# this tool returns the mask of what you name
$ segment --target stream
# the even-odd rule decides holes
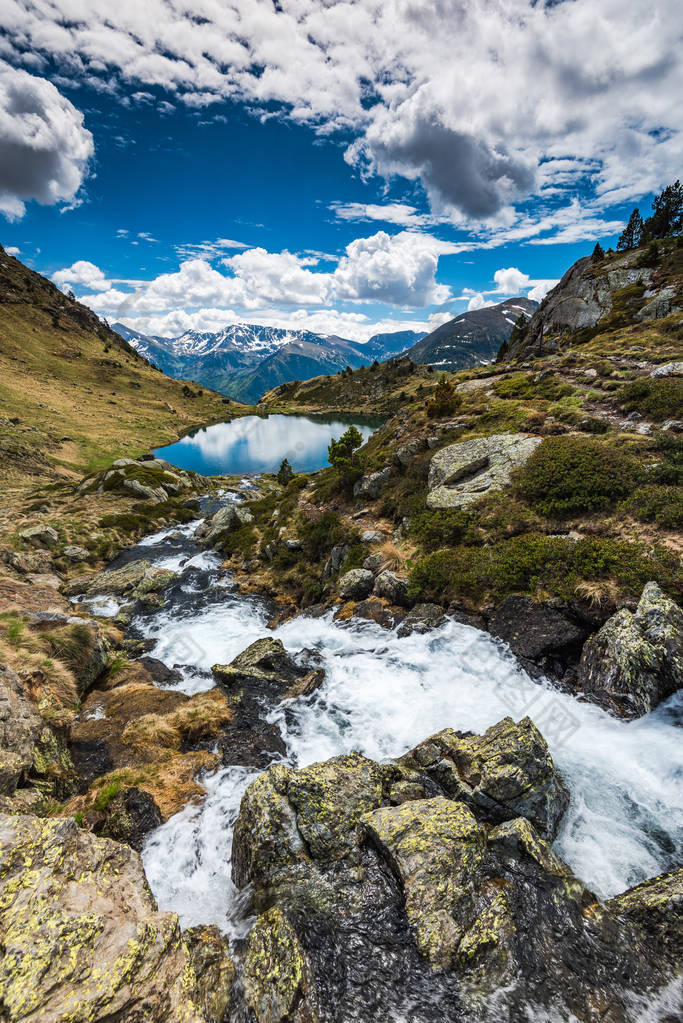
[[[683,844],[683,693],[679,693],[644,718],[628,723],[529,678],[503,643],[476,629],[452,621],[434,632],[403,637],[369,622],[334,623],[331,614],[318,618],[302,615],[271,632],[293,653],[305,647],[320,651],[327,677],[318,691],[267,710],[267,720],[278,727],[286,745],[286,763],[301,766],[356,749],[374,760],[395,757],[443,727],[481,732],[508,714],[517,720],[528,713],[538,726],[571,793],[571,802],[553,848],[601,899],[678,865]],[[265,600],[240,594],[215,553],[204,551],[192,538],[197,522],[155,533],[124,553],[114,565],[140,557],[181,573],[167,594],[164,609],[133,619],[130,634],[154,642],[150,655],[181,671],[180,690],[189,694],[212,688],[211,664],[229,662],[252,642],[266,635],[270,609]],[[214,923],[233,940],[243,937],[251,927],[249,892],[238,893],[229,878],[232,834],[243,792],[258,771],[244,766],[226,765],[202,780],[207,796],[201,805],[189,805],[148,836],[142,855],[148,880],[161,909],[177,911],[183,927]],[[116,614],[116,600],[103,600],[91,609],[96,613]]]

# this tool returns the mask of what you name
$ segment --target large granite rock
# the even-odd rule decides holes
[[[645,586],[635,613],[622,609],[610,618],[585,644],[579,665],[578,686],[585,696],[615,714],[630,718],[642,716],[683,686],[683,612],[676,603],[664,594],[654,581]]]
[[[116,1019],[129,1023],[221,1023],[227,1009],[234,971],[225,942],[212,927],[183,934],[175,914],[159,912],[149,891],[139,856],[130,848],[81,830],[72,819],[0,815],[0,932],[2,936],[2,957],[0,961],[0,1002],[5,1023],[110,1023]]]
[[[373,591],[374,595],[386,599],[392,604],[402,607],[410,607],[411,603],[408,597],[408,581],[405,579],[388,570],[384,570],[378,574],[374,582]]]
[[[12,797],[21,779],[27,776],[33,765],[35,750],[43,730],[44,725],[35,707],[29,700],[23,683],[18,675],[7,666],[0,666],[0,795]]]
[[[392,477],[392,468],[388,467],[383,470],[368,475],[363,477],[354,484],[353,492],[354,497],[374,500],[378,498],[384,485]]]
[[[525,813],[552,831],[566,793],[555,776],[542,739],[529,722],[504,722],[482,736],[441,735],[417,748],[399,762],[379,764],[353,753],[299,771],[276,764],[255,780],[244,795],[234,837],[233,878],[239,887],[253,884],[255,908],[261,912],[249,942],[235,1019],[255,1017],[261,1023],[363,1020],[368,1023],[404,1018],[414,1023],[475,1023],[550,1018],[633,1023],[634,993],[651,995],[670,982],[680,965],[677,951],[679,884],[654,881],[625,903],[601,905],[556,855]]]
[[[254,521],[253,516],[249,509],[238,504],[230,504],[218,510],[214,515],[199,526],[196,532],[196,536],[208,544],[213,544],[219,541],[224,534],[246,525],[250,525]]]
[[[87,581],[85,588],[86,597],[90,598],[101,595],[110,595],[136,598],[164,589],[178,576],[175,572],[155,566],[146,560],[135,560],[120,568],[99,573]],[[75,580],[73,586],[79,587],[79,581]]]
[[[437,510],[465,507],[487,493],[501,489],[509,483],[511,472],[524,464],[541,442],[543,438],[519,434],[500,434],[477,438],[447,446],[436,453],[432,458],[429,471],[427,504],[429,508]]]

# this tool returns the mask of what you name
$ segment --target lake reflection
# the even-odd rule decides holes
[[[351,423],[355,424],[366,441],[383,421],[377,419],[339,416],[335,417],[316,417],[273,414],[264,417],[248,416],[208,427],[165,447],[156,449],[154,453],[177,467],[208,475],[236,475],[277,471],[283,459],[287,458],[295,471],[302,472],[314,471],[328,464],[328,446],[331,440],[339,438]]]

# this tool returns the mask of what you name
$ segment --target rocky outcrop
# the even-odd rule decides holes
[[[645,586],[635,614],[624,608],[610,618],[585,644],[579,665],[578,686],[583,695],[615,714],[630,718],[642,716],[683,686],[683,611],[663,593],[654,581]]]
[[[472,806],[480,818],[497,823],[523,816],[531,822],[539,833],[550,839],[554,838],[569,801],[569,793],[555,768],[546,743],[530,718],[526,717],[516,724],[509,716],[488,729],[483,736],[447,729],[433,736],[401,758],[398,763],[416,773],[410,783],[423,786],[426,793],[436,785],[442,794]]]
[[[263,692],[282,699],[310,693],[320,685],[325,677],[317,655],[313,651],[303,650],[296,658],[287,652],[280,639],[264,638],[253,643],[228,665],[214,665],[211,670],[218,682],[228,690],[249,689],[252,693]]]
[[[487,493],[499,490],[509,484],[512,471],[523,465],[543,439],[525,434],[497,434],[450,445],[437,452],[432,458],[429,471],[427,505],[434,510],[466,507]]]
[[[414,634],[423,634],[443,626],[447,620],[440,605],[421,603],[413,607],[406,616],[397,630],[397,635],[401,638]]]
[[[26,543],[33,546],[41,548],[53,548],[59,543],[59,535],[55,529],[49,526],[34,526],[25,530],[20,533],[20,538]]]
[[[657,378],[672,376],[683,376],[683,361],[674,361],[658,366],[651,372],[650,377]]]
[[[523,336],[509,347],[508,357],[516,359],[531,358],[557,350],[560,338],[564,334],[596,328],[601,320],[612,314],[616,293],[637,284],[643,294],[641,307],[646,305],[645,289],[652,282],[653,269],[638,266],[639,252],[630,252],[597,265],[587,256],[572,265],[559,282],[548,294],[532,317]]]
[[[83,832],[71,818],[43,820],[34,817],[1,815],[0,820],[0,930],[4,952],[0,961],[0,1002],[6,1023],[99,1023],[124,1020],[128,1023],[220,1023],[227,1008],[234,972],[225,942],[213,928],[182,934],[175,914],[159,912],[149,892],[139,857],[130,847]]]
[[[645,885],[636,905],[601,905],[555,854],[532,820],[552,834],[568,798],[540,736],[528,720],[515,725],[508,718],[482,736],[440,733],[397,762],[378,764],[356,753],[298,770],[276,764],[256,779],[245,792],[234,836],[233,877],[238,886],[253,885],[256,908],[262,911],[247,947],[243,1000],[259,1022],[310,1021],[345,1018],[375,1023],[401,1017],[417,1023],[524,1020],[530,1004],[537,1014],[594,1023],[598,1018],[623,1023],[631,1019],[632,994],[664,986],[676,971],[676,946],[671,936],[679,896],[677,885]]]
[[[373,573],[368,569],[357,568],[347,572],[339,579],[338,586],[338,591],[339,597],[343,600],[363,600],[371,593],[375,584],[375,579]]]

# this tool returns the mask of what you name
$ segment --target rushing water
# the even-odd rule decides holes
[[[683,718],[683,694],[678,694],[648,716],[629,724],[530,679],[505,647],[481,631],[452,622],[431,634],[400,637],[372,623],[335,624],[329,615],[321,619],[300,616],[275,631],[290,651],[312,646],[325,658],[326,680],[317,692],[272,709],[269,720],[278,726],[286,742],[288,762],[299,766],[355,749],[375,759],[394,757],[445,726],[480,732],[509,713],[517,719],[528,713],[544,734],[571,794],[571,803],[554,848],[600,897],[607,897],[675,865],[683,843],[683,748],[680,725]],[[194,525],[152,536],[134,553],[177,568],[183,573],[164,609],[135,623],[139,634],[156,640],[153,654],[170,666],[181,665],[183,691],[194,692],[211,686],[210,664],[228,661],[266,631],[268,609],[260,600],[241,596],[221,574],[211,554],[202,553],[187,540]],[[143,855],[147,877],[161,907],[177,911],[184,926],[214,922],[234,938],[248,930],[248,896],[236,892],[230,880],[231,839],[242,793],[255,771],[228,765],[205,779],[206,801],[186,808],[149,836]]]
[[[190,470],[206,475],[230,475],[275,472],[286,457],[296,472],[313,472],[328,464],[328,445],[332,439],[338,439],[352,423],[358,428],[365,442],[383,421],[372,417],[280,415],[274,414],[266,416],[247,416],[207,427],[184,437],[176,443],[156,450],[155,454],[182,469]]]

